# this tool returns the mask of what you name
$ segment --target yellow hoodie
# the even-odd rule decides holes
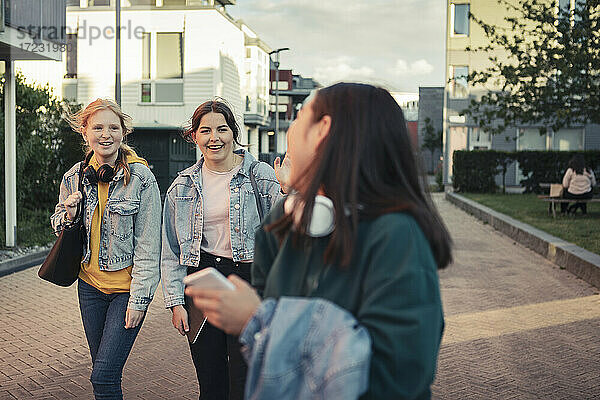
[[[89,263],[82,263],[79,278],[106,294],[119,293],[125,293],[130,291],[132,266],[116,271],[102,271],[99,267],[99,255],[101,223],[108,197],[108,193],[109,183],[98,181],[98,205],[95,209],[92,219],[90,230],[90,248],[91,254]],[[137,163],[141,163],[148,166],[147,161],[132,151],[127,157],[127,164]],[[101,166],[93,155],[90,161],[90,165],[96,170]]]

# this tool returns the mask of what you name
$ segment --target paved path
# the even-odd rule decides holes
[[[442,291],[446,315],[446,330],[440,355],[437,380],[433,388],[434,399],[591,399],[600,397],[600,297],[596,289],[476,220],[436,196],[436,202],[455,240],[455,263],[441,273]],[[89,379],[90,361],[79,315],[75,288],[58,288],[37,278],[37,267],[0,278],[0,399],[92,399]],[[170,325],[170,313],[162,309],[162,295],[158,292],[125,369],[123,385],[126,399],[197,399],[196,381],[186,342]]]
[[[433,388],[434,399],[600,399],[600,296],[597,289],[458,209],[438,196],[436,202],[455,242],[455,263],[440,273],[442,292],[446,318],[446,329],[439,358],[437,378]]]

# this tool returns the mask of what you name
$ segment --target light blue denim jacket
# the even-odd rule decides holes
[[[117,271],[133,265],[128,308],[142,311],[146,311],[160,280],[160,211],[161,207],[160,194],[157,182],[152,172],[145,164],[137,163],[129,163],[131,178],[128,185],[124,185],[124,172],[121,168],[109,184],[107,204],[102,218],[100,235],[99,266],[102,271]],[[79,170],[81,163],[77,163],[64,175],[60,186],[59,201],[51,218],[51,224],[56,233],[62,230],[65,224],[65,208],[63,203],[70,194],[78,190]],[[98,203],[98,189],[96,184],[92,185],[84,177],[83,186],[85,197],[84,220],[87,236],[82,263],[88,263],[91,253],[89,245],[92,218]]]
[[[163,292],[166,309],[184,303],[184,290],[183,279],[187,274],[187,266],[198,267],[203,230],[202,167],[204,160],[202,157],[196,164],[180,172],[167,191],[163,211],[161,266]],[[250,167],[256,159],[244,149],[234,151],[244,157],[240,170],[230,181],[230,204],[229,217],[232,251],[234,261],[251,261],[254,256],[254,235],[260,224],[256,202],[249,175]],[[274,170],[267,163],[258,163],[253,170],[265,213],[268,213],[274,203],[282,197],[279,184],[275,176]]]
[[[306,399],[349,400],[356,399],[367,390],[368,386],[371,351],[371,339],[366,328],[360,325],[350,313],[327,300],[315,298],[281,297],[278,301],[273,299],[263,301],[240,335],[239,341],[243,345],[242,353],[248,365],[245,395],[246,400],[271,399],[289,400],[298,399]]]

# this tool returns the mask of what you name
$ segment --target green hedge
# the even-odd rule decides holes
[[[476,151],[455,151],[453,155],[453,186],[456,191],[482,193],[493,193],[499,189],[496,183],[496,176],[501,174],[505,183],[505,172],[511,164],[517,161],[525,179],[519,183],[525,187],[525,191],[539,193],[543,190],[538,184],[543,183],[556,183],[561,182],[569,161],[577,152],[584,155],[587,166],[593,169],[598,177],[600,170],[600,150],[584,151],[529,151],[507,152],[491,150],[478,150]]]

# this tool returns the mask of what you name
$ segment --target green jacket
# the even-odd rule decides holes
[[[344,269],[323,262],[323,256],[329,237],[311,238],[309,246],[303,250],[295,247],[289,235],[280,243],[272,233],[265,232],[264,227],[283,215],[283,203],[279,201],[256,234],[254,262],[252,268],[252,283],[265,298],[277,298],[284,296],[318,297],[329,300],[352,313],[369,332],[372,339],[372,356],[368,392],[360,399],[430,399],[430,386],[434,378],[438,353],[444,325],[436,263],[427,240],[417,223],[409,214],[393,213],[360,222],[350,266]]]

